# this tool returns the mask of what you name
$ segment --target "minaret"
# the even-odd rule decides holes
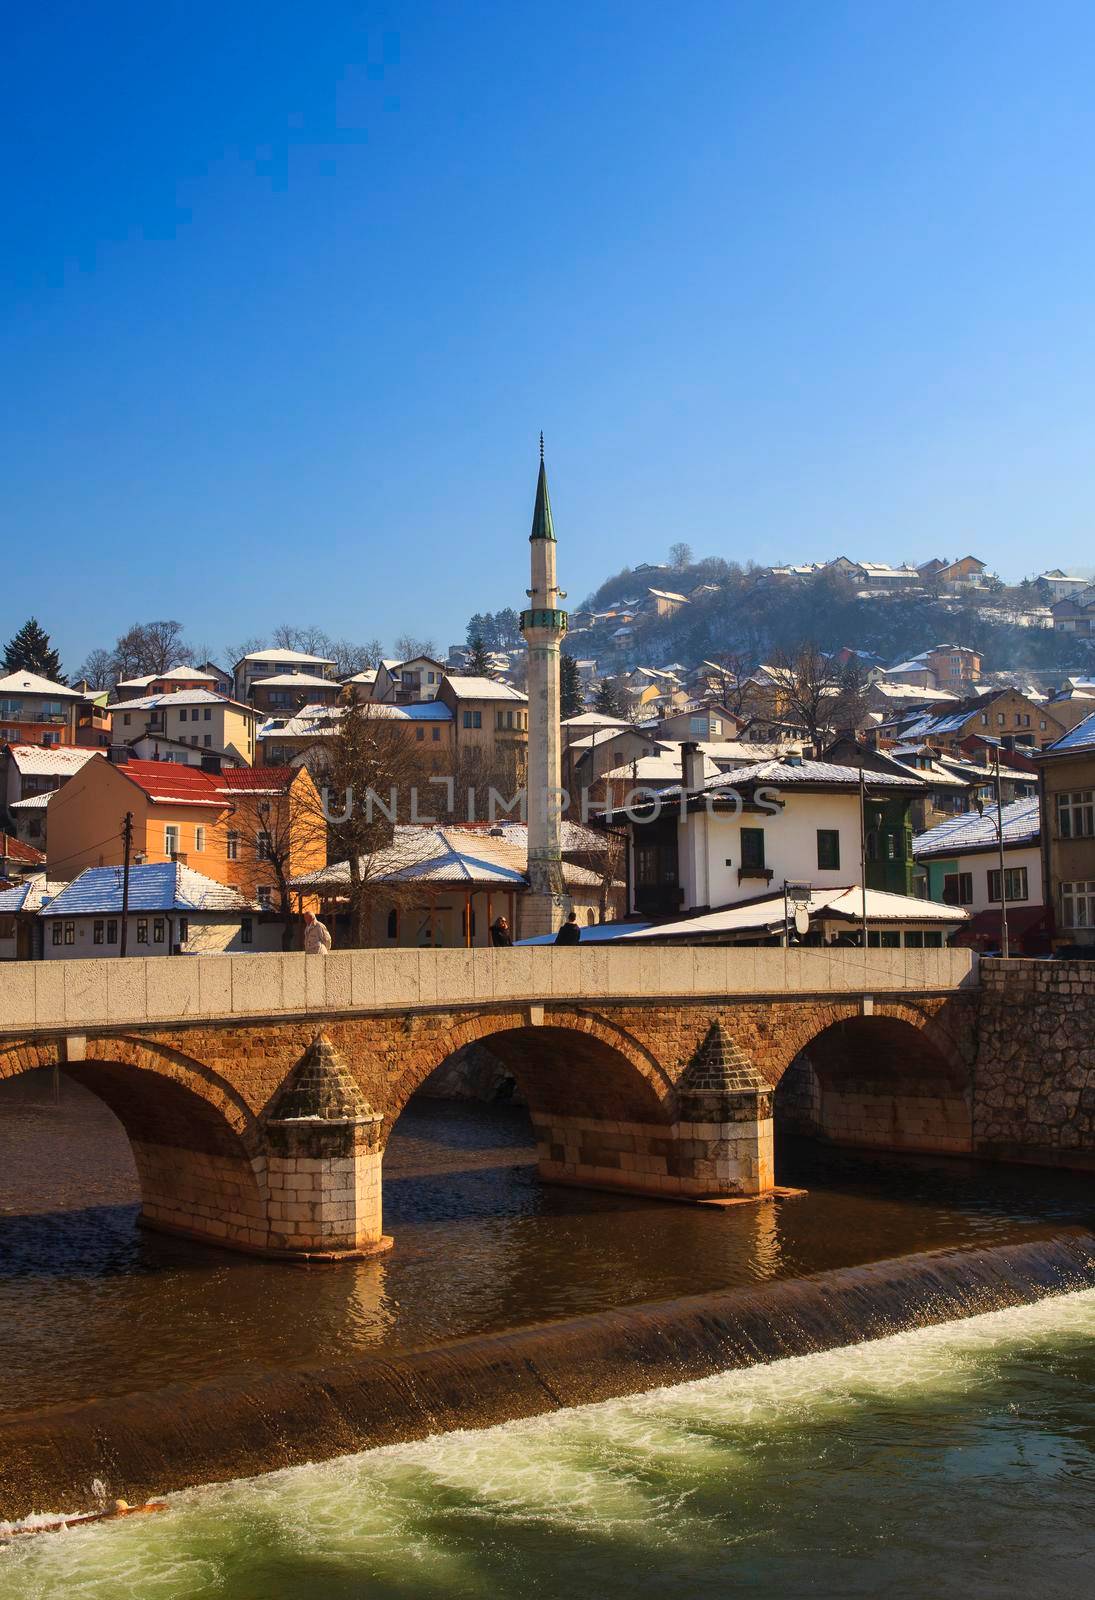
[[[566,596],[556,583],[556,546],[544,459],[544,440],[541,432],[539,472],[530,541],[531,567],[530,608],[521,612],[521,628],[528,648],[528,752],[527,775],[528,863],[530,890],[523,900],[521,934],[525,938],[555,931],[567,911],[562,874],[560,814],[561,768],[560,693],[560,643],[567,629],[567,613],[558,606]]]

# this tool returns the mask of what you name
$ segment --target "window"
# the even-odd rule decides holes
[[[164,846],[165,854],[169,857],[180,851],[180,829],[178,825],[167,824],[164,830]]]
[[[944,904],[964,906],[972,904],[973,899],[972,872],[944,874],[942,899]]]
[[[482,725],[482,715],[481,711],[464,710],[463,715],[463,727],[466,729],[481,729]]]
[[[93,926],[93,943],[96,945],[102,945],[104,941],[105,928],[103,919],[95,919]]]
[[[184,944],[188,941],[189,935],[188,917],[180,917],[178,921],[178,940],[180,945]]]
[[[440,728],[436,726],[432,730],[432,739],[435,743],[440,741]]]
[[[60,920],[54,920],[52,927],[52,945],[57,946],[62,945],[63,933],[63,928]]]
[[[416,730],[416,740],[423,743],[425,735],[425,729],[419,726]]]
[[[741,869],[763,869],[765,864],[764,833],[763,828],[741,828]]]
[[[136,937],[137,944],[149,944],[148,918],[138,918],[137,922]]]
[[[108,919],[106,933],[106,942],[111,945],[118,943],[118,921],[115,919]]]
[[[1040,719],[1039,725],[1040,731],[1047,731],[1047,723],[1046,719]]]
[[[1066,928],[1075,930],[1095,928],[1095,879],[1070,883],[1062,883],[1061,890],[1062,925]]]
[[[161,917],[157,917],[153,919],[153,942],[159,944],[164,943],[165,931],[165,920]]]
[[[273,900],[273,890],[271,885],[259,885],[256,892],[258,901],[261,908],[268,909],[272,906]]]
[[[212,748],[212,735],[207,734],[203,736],[203,746],[207,748]]]
[[[905,948],[923,948],[924,944],[924,932],[916,930],[907,930],[904,936]]]
[[[701,738],[707,733],[707,726],[706,719],[700,716],[690,717],[689,725],[691,733]]]
[[[942,937],[941,931],[925,931],[923,938],[925,948],[942,948]]]
[[[387,920],[387,937],[393,940],[398,937],[398,916],[397,911],[393,909],[389,912]]]
[[[1005,885],[1006,897],[1009,902],[1025,901],[1028,897],[1027,868],[1005,868]],[[988,896],[990,901],[1000,903],[1000,874],[999,869],[989,870],[988,879]]]
[[[11,699],[0,700],[0,715],[15,720],[23,719],[23,704],[21,700]]]
[[[818,829],[817,834],[817,865],[820,870],[839,870],[840,866],[839,831],[835,829]]]
[[[203,718],[206,722],[211,720],[211,708],[206,708],[203,713]]]
[[[64,924],[64,945],[69,946],[74,945],[75,941],[75,921],[66,921]]]
[[[129,726],[131,722],[131,717],[128,713],[123,715],[123,722],[125,726]]]
[[[989,720],[988,715],[982,712],[980,719],[982,726],[988,726]]]
[[[20,736],[18,728],[7,726],[0,726],[0,742],[11,743],[16,743],[20,742]]]
[[[240,942],[244,945],[251,945],[253,942],[253,918],[245,916],[241,918],[240,931]]]
[[[258,860],[269,860],[273,858],[273,843],[271,835],[268,830],[262,830],[257,834],[256,849],[256,855]]]
[[[997,714],[997,724],[1001,727],[1005,726],[1006,718],[1005,713],[1001,712]]]
[[[196,852],[202,852],[205,848],[205,837],[206,831],[204,826],[196,826],[194,832],[194,847]]]
[[[901,936],[899,931],[886,929],[880,931],[868,930],[868,948],[900,948]]]
[[[239,859],[239,834],[235,831],[229,831],[226,836],[226,860],[235,861]]]
[[[1058,837],[1065,839],[1095,836],[1095,790],[1058,793],[1057,798]]]
[[[179,717],[180,721],[187,721],[187,710],[183,708],[179,710]]]

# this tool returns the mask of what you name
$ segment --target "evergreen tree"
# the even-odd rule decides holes
[[[479,677],[492,678],[496,675],[485,642],[480,634],[470,641],[469,653],[464,670],[466,675]]]
[[[469,620],[466,631],[466,642],[469,648],[474,647],[476,640],[483,642],[487,628],[487,620],[483,614],[476,613]]]
[[[2,666],[6,672],[26,671],[34,673],[60,684],[65,683],[58,652],[52,648],[49,636],[41,627],[36,619],[31,617],[6,645]]]
[[[585,709],[584,696],[577,661],[565,650],[560,653],[560,675],[561,716],[564,721],[579,714]]]
[[[594,701],[594,710],[602,714],[619,718],[623,717],[623,700],[618,682],[612,678],[604,678],[598,686]]]

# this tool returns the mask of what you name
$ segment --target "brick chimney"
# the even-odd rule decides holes
[[[690,792],[696,792],[704,787],[704,762],[697,741],[686,741],[681,744],[682,780],[684,788]]]

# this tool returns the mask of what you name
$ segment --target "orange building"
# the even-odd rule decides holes
[[[67,882],[87,867],[124,863],[123,823],[127,812],[132,816],[131,861],[157,862],[177,860],[262,904],[277,904],[277,867],[282,865],[288,878],[320,869],[326,862],[326,840],[314,784],[305,768],[242,768],[216,772],[167,762],[129,761],[118,765],[103,760],[88,762],[50,801],[48,811],[48,870],[51,878]]]
[[[76,743],[78,715],[84,711],[84,697],[78,690],[59,684],[32,672],[21,670],[0,676],[0,744],[71,745]]]

